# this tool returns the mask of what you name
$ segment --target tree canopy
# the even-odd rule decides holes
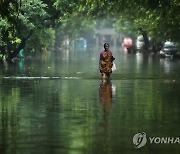
[[[131,30],[137,30],[141,28],[148,32],[152,36],[162,40],[170,39],[176,41],[180,41],[180,35],[178,34],[180,31],[180,13],[177,12],[180,10],[180,2],[177,0],[147,0],[143,1],[137,0],[126,0],[128,1],[120,0],[121,1],[113,0],[88,0],[84,1],[80,0],[77,2],[73,0],[58,0],[55,4],[57,8],[59,8],[64,14],[63,18],[68,18],[76,16],[80,17],[96,19],[110,17],[115,19],[115,26],[119,31],[127,27]],[[131,28],[125,23],[131,23]]]
[[[150,35],[158,40],[163,40],[170,39],[174,41],[180,41],[180,34],[179,36],[180,29],[180,4],[179,0],[143,0],[145,1],[137,0],[91,0],[0,0],[0,8],[1,6],[0,15],[0,39],[1,53],[4,52],[10,53],[17,45],[21,43],[23,39],[27,37],[31,31],[35,32],[31,35],[32,41],[36,39],[40,41],[40,44],[46,44],[46,41],[42,42],[40,38],[43,35],[37,35],[49,32],[48,28],[55,29],[53,28],[59,29],[61,33],[66,33],[67,35],[76,36],[77,33],[84,31],[88,27],[93,29],[97,19],[104,19],[108,18],[112,19],[114,27],[118,31],[122,31],[124,30],[138,32],[138,29],[142,29]],[[50,39],[53,33],[48,33]],[[45,38],[48,40],[48,37]]]

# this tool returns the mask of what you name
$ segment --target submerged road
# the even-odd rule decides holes
[[[136,153],[163,153],[178,153],[180,150],[180,145],[175,138],[179,138],[180,105],[179,101],[180,97],[180,61],[171,59],[161,59],[158,55],[148,54],[128,54],[118,49],[112,49],[115,59],[117,70],[113,72],[110,81],[101,80],[101,76],[98,69],[99,50],[92,49],[91,51],[63,51],[58,54],[52,54],[49,56],[43,56],[37,59],[27,59],[17,62],[13,65],[5,66],[1,65],[0,76],[0,153],[5,154],[10,154],[14,153],[21,154],[42,154],[51,154],[55,153],[70,154],[92,154],[116,154],[123,153],[127,154]],[[175,137],[173,142],[168,144],[160,143],[160,137]],[[155,142],[151,143],[149,137],[156,137]]]

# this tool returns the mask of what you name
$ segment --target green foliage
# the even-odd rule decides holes
[[[28,1],[24,0],[22,0],[22,2],[20,10],[18,17],[18,23],[20,24],[19,27],[24,26],[22,27],[30,30],[35,28],[39,28],[44,17],[47,15],[45,9],[47,6],[45,3],[44,5],[42,1],[32,0]]]
[[[154,38],[161,40],[172,39],[170,40],[179,41],[180,39],[180,28],[180,14],[178,13],[180,9],[180,4],[178,0],[148,0],[142,1],[138,0],[130,0],[126,1],[122,0],[118,1],[114,0],[58,0],[24,0],[16,1],[10,0],[6,1],[2,0],[0,2],[1,11],[0,9],[0,46],[9,46],[11,50],[18,45],[24,37],[28,36],[31,30],[33,30],[35,34],[34,33],[31,39],[32,42],[29,41],[29,46],[35,45],[39,46],[37,42],[40,42],[39,47],[43,45],[51,45],[48,42],[54,43],[49,39],[53,39],[52,34],[49,30],[53,31],[51,28],[55,27],[59,32],[62,41],[64,36],[68,36],[72,38],[78,37],[80,33],[83,34],[93,35],[95,28],[100,28],[102,25],[101,21],[105,19],[110,19],[117,31],[132,33],[137,33],[139,28],[141,28]],[[41,40],[41,36],[42,37],[46,38]],[[104,23],[102,24],[106,25],[109,23]],[[46,37],[43,35],[48,35]],[[56,16],[52,15],[56,14]]]
[[[0,34],[1,32],[0,41],[0,46],[4,46],[6,47],[6,51],[2,51],[7,53],[8,54],[9,53],[21,43],[22,39],[28,36],[29,35],[31,30],[40,29],[42,26],[42,22],[43,18],[47,15],[45,9],[48,6],[45,4],[40,0],[23,0],[19,1],[15,1],[17,2],[11,1],[2,1],[0,2],[0,6],[4,8],[0,12]],[[5,12],[7,13],[5,15],[4,11]]]
[[[54,43],[55,38],[53,37],[55,36],[54,33],[55,32],[54,29],[50,28],[46,28],[39,30],[36,32],[34,32],[30,39],[29,38],[28,42],[26,46],[26,53],[27,51],[30,52],[39,52],[39,51],[41,52],[42,47],[51,47]]]
[[[176,41],[180,40],[180,35],[178,35],[180,31],[179,26],[180,28],[180,14],[178,13],[180,9],[180,4],[178,0],[157,0],[153,1],[149,0],[142,1],[132,0],[126,1],[122,0],[118,1],[112,0],[87,0],[85,1],[79,0],[75,2],[74,0],[57,0],[55,4],[57,8],[61,10],[63,15],[60,19],[60,22],[63,22],[63,20],[68,20],[72,17],[80,17],[84,16],[84,18],[95,19],[100,19],[109,17],[115,19],[116,19],[115,24],[115,28],[120,31],[125,31],[125,30],[134,32],[134,31],[138,32],[138,28],[141,28],[148,32],[148,34],[155,38],[163,40],[167,39],[171,39]]]
[[[24,31],[26,31],[26,33],[31,30],[35,28],[41,22],[42,18],[44,18],[46,14],[45,10],[46,5],[41,2],[43,1],[31,0],[28,1],[24,0],[20,0],[18,4],[18,11],[16,8],[17,6],[13,3],[10,2],[7,9],[9,13],[7,15],[1,16],[2,19],[0,24],[1,28],[1,33],[4,34],[2,33],[3,29],[6,33],[6,31],[10,31],[13,35],[14,36],[19,36],[23,35]],[[1,2],[1,5],[6,4],[6,3]]]

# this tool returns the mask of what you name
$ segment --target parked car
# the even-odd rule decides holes
[[[123,51],[130,53],[135,53],[136,52],[134,43],[132,39],[133,38],[127,37],[126,37],[123,39],[122,46]]]
[[[78,37],[75,41],[75,48],[78,49],[86,49],[87,47],[87,40],[81,37],[79,39]]]
[[[127,48],[132,46],[133,44],[133,42],[131,38],[127,37],[126,36],[123,40],[122,47],[126,47]]]
[[[160,52],[160,55],[166,57],[170,57],[174,56],[177,52],[178,50],[176,44],[174,42],[166,41],[163,46]]]
[[[145,44],[144,39],[142,35],[141,35],[137,37],[136,42],[136,49],[138,50],[142,50],[144,48]]]

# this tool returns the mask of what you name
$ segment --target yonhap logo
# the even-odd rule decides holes
[[[133,140],[133,141],[135,148],[139,148],[144,146],[146,144],[147,140],[146,133],[144,132],[140,132],[142,133],[138,133],[134,135]]]
[[[180,144],[180,137],[147,137],[145,132],[140,132],[142,133],[138,133],[134,135],[133,140],[133,142],[136,149],[137,147],[137,149],[142,147],[146,145],[148,139],[149,141],[149,143],[152,144]]]

